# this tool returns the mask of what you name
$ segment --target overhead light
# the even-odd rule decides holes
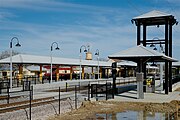
[[[132,19],[131,21],[132,25],[134,22]]]
[[[151,47],[155,47],[155,45],[153,43],[149,46]]]
[[[14,46],[18,47],[22,47],[21,46],[19,43],[19,42]]]
[[[157,50],[156,46],[153,50]]]
[[[178,22],[176,22],[176,25],[178,25]]]
[[[149,66],[152,66],[157,67],[157,63],[156,65],[154,62]]]

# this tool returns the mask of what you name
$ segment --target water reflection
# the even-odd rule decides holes
[[[176,113],[172,114],[168,113],[152,112],[140,111],[123,111],[125,112],[121,112],[112,114],[96,114],[96,120],[178,120],[178,114]]]

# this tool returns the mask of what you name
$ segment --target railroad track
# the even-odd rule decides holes
[[[0,114],[8,112],[17,111],[15,110],[25,109],[30,107],[30,103],[28,99],[27,101],[17,102],[8,104],[4,104],[0,105]],[[59,101],[58,99],[54,99],[54,97],[47,97],[49,98],[44,98],[32,100],[31,108],[32,107],[34,107],[43,105],[48,104]],[[60,99],[62,100],[66,100],[68,98],[62,98],[64,99]]]
[[[0,100],[7,100],[8,98],[8,96],[6,95],[2,96],[0,96]],[[21,97],[23,96],[13,96],[9,97],[9,99],[16,99]]]

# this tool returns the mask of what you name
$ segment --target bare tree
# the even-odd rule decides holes
[[[7,51],[2,51],[0,54],[0,59],[2,59],[10,57],[10,51],[6,50]],[[13,51],[12,52],[12,56],[19,54],[19,52]]]
[[[0,53],[0,60],[3,59],[10,57],[10,51],[7,50]],[[9,64],[0,64],[0,68],[8,68],[9,66]],[[18,52],[14,51],[12,51],[12,56],[15,55],[20,54]]]

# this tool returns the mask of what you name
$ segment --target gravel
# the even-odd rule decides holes
[[[45,105],[43,105],[35,107],[32,108],[31,116],[32,120],[44,120],[49,118],[51,116],[60,114],[59,113],[59,102],[53,102],[53,103]],[[23,109],[11,112],[4,113],[0,114],[0,120],[25,120],[29,119],[29,108],[25,108],[27,109]],[[61,107],[60,108],[61,114],[68,112],[74,109],[75,109],[75,104],[74,100],[66,99],[68,100],[62,101],[61,100],[61,105],[60,105]],[[82,102],[78,101],[77,107],[79,108]]]

